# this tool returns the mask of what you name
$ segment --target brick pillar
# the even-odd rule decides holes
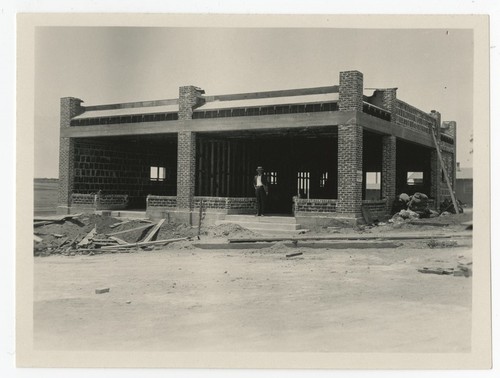
[[[59,158],[59,177],[58,200],[58,213],[67,213],[71,204],[71,195],[73,190],[74,176],[74,147],[75,143],[73,138],[66,138],[60,137]],[[84,108],[81,106],[82,100],[71,97],[66,97],[60,99],[60,128],[62,129],[70,127],[70,122],[72,118],[84,112]]]
[[[454,193],[456,189],[456,171],[457,163],[456,159],[457,151],[457,135],[456,122],[454,121],[449,121],[449,126],[454,142],[454,146],[453,144],[454,149],[452,159],[452,186]]]
[[[361,216],[363,167],[362,161],[363,151],[363,131],[362,127],[356,124],[338,125],[338,193],[337,212],[346,216],[356,218]]]
[[[386,204],[388,212],[391,210],[392,204],[396,195],[396,144],[396,137],[388,135],[382,137],[382,198],[386,198]]]
[[[196,133],[189,131],[178,132],[177,165],[177,208],[185,210],[192,210],[194,205],[196,158]],[[202,97],[204,91],[194,86],[184,86],[179,88],[179,120],[192,120],[193,109],[202,104],[204,100]]]
[[[338,125],[338,173],[337,212],[347,217],[356,218],[361,216],[363,173],[362,155],[363,143],[363,128],[355,123],[353,124]],[[363,74],[358,71],[346,71],[340,72],[339,83],[339,111],[355,111],[362,112],[363,108]]]
[[[438,210],[441,200],[442,202],[441,193],[441,166],[437,152],[435,148],[431,152],[430,163],[431,177],[431,183],[430,196],[435,199],[436,207]],[[432,110],[430,114],[435,120],[435,124],[433,130],[430,131],[435,133],[433,134],[436,136],[436,140],[438,144],[438,148],[440,148],[440,134],[441,116],[439,112]]]
[[[358,71],[346,71],[340,72],[339,83],[339,100],[338,102],[340,111],[353,111],[353,110],[361,112],[363,111],[363,74]]]
[[[194,202],[195,178],[196,160],[196,133],[188,131],[178,132],[178,147],[177,170],[177,207],[180,209],[192,210]]]

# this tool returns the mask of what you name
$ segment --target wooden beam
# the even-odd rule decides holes
[[[165,219],[161,219],[153,228],[149,233],[144,239],[143,242],[149,242],[153,238],[160,228],[165,221]]]

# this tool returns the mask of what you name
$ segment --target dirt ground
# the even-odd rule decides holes
[[[463,214],[454,224],[442,227],[406,224],[396,228],[406,233],[416,228],[429,235],[429,240],[398,242],[399,248],[381,249],[312,249],[300,247],[292,248],[279,244],[264,249],[226,250],[204,250],[195,248],[191,242],[175,243],[150,251],[69,256],[54,254],[44,257],[35,257],[34,320],[35,348],[47,350],[119,350],[306,352],[470,352],[471,336],[472,278],[420,273],[417,268],[456,268],[459,262],[472,261],[471,238],[456,238],[446,245],[428,244],[432,234],[463,230],[459,223],[467,218]],[[207,240],[233,236],[230,230],[213,229],[204,236]],[[355,230],[362,233],[384,233],[382,228]],[[285,254],[303,252],[301,256],[286,259]],[[95,294],[95,289],[110,288],[109,293]],[[172,228],[172,232],[183,233],[182,229]]]

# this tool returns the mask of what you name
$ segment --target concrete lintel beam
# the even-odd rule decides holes
[[[299,128],[319,126],[335,126],[342,124],[355,123],[356,117],[356,112],[352,111],[341,112],[337,111],[331,112],[301,113],[276,115],[222,118],[168,121],[102,125],[88,126],[78,126],[61,129],[61,137],[96,137],[162,134],[176,133],[184,131],[201,132],[215,132],[253,130],[257,131],[260,130],[286,128]]]

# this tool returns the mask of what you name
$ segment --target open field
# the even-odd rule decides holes
[[[472,287],[470,278],[420,273],[416,270],[425,267],[455,268],[459,261],[472,261],[471,238],[460,239],[453,248],[429,248],[426,240],[402,242],[400,247],[392,249],[326,249],[290,248],[280,244],[257,250],[198,250],[187,242],[172,244],[157,250],[115,254],[35,257],[34,279],[34,340],[36,349],[53,350],[118,350],[308,352],[470,352],[471,330]],[[285,258],[286,253],[302,252],[301,257]],[[98,288],[110,288],[109,293],[95,294]]]
[[[58,179],[34,179],[34,210],[35,214],[55,214],[57,205],[57,201]]]

